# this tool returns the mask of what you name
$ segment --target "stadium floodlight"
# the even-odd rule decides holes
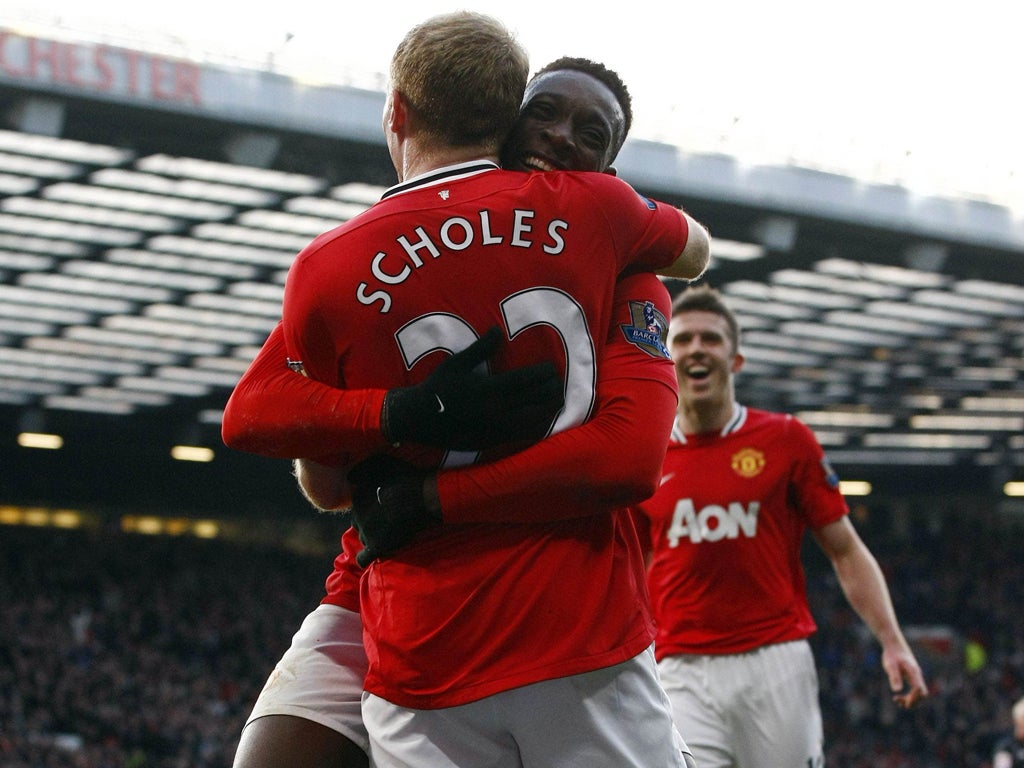
[[[983,280],[966,280],[957,282],[952,289],[959,294],[995,299],[1000,301],[1024,304],[1024,285],[1016,285]]]
[[[310,216],[329,221],[333,221],[335,225],[353,218],[368,209],[369,205],[361,203],[356,203],[345,200],[337,200],[304,196],[285,200],[284,209],[289,212],[296,214]]]
[[[909,319],[897,318],[862,312],[836,311],[827,313],[823,318],[825,322],[845,327],[860,328],[867,326],[874,330],[895,334],[918,337],[931,337],[936,338],[945,335],[940,327],[917,322]]]
[[[158,336],[145,332],[135,332],[85,325],[87,326],[71,326],[65,330],[65,338],[97,345],[162,351],[174,354],[193,355],[217,355],[223,352],[223,344],[189,338],[182,338],[166,336]]]
[[[124,163],[131,159],[133,155],[131,151],[104,145],[16,131],[0,131],[0,150],[34,156],[70,161],[92,165],[114,166]]]
[[[786,320],[811,319],[816,315],[812,308],[770,300],[768,286],[752,281],[737,281],[723,286],[723,292],[730,307],[737,314],[754,317],[761,316]]]
[[[337,226],[341,220],[280,211],[258,210],[251,210],[240,214],[237,219],[237,223],[244,226],[275,232],[291,233],[303,236],[307,241]]]
[[[875,347],[896,348],[904,345],[904,341],[900,335],[861,328],[852,328],[819,321],[817,322],[785,322],[780,325],[780,332],[784,334],[815,339],[822,339],[866,347]]]
[[[946,327],[969,328],[986,327],[990,322],[990,318],[951,307],[958,305],[953,297],[949,296],[944,306],[928,306],[902,302],[881,301],[869,302],[864,309],[873,316],[902,318],[907,320],[938,325]]]
[[[60,435],[51,433],[27,432],[20,432],[17,437],[17,442],[19,446],[29,448],[51,450],[57,450],[63,447],[64,441]]]
[[[763,257],[767,254],[767,250],[763,245],[720,238],[713,238],[711,246],[711,258],[737,262],[749,262]]]
[[[352,182],[332,187],[329,193],[332,198],[353,203],[358,203],[368,207],[379,201],[386,191],[386,187],[358,182]]]
[[[929,414],[912,416],[909,421],[911,428],[925,430],[941,430],[983,432],[998,432],[1002,431],[1014,433],[1024,432],[1024,417],[1012,416],[989,416],[958,414]]]
[[[946,291],[922,290],[912,293],[912,299],[915,303],[935,307],[948,307],[952,305],[961,311],[987,315],[1000,318],[1005,317],[1019,317],[1024,316],[1024,304],[1020,304],[995,298],[965,295],[961,293],[955,296]]]
[[[918,289],[926,287],[937,288],[948,285],[952,280],[943,274],[881,264],[877,264],[835,257],[816,262],[815,269],[820,272],[844,277],[855,280],[870,280],[886,285]]]
[[[21,175],[13,175],[9,173],[0,173],[0,194],[7,196],[24,195],[30,194],[36,191],[40,185],[37,179]]]
[[[167,272],[208,275],[229,280],[242,280],[251,279],[257,276],[256,266],[215,260],[196,258],[178,254],[171,254],[139,249],[114,248],[106,251],[105,256],[107,263],[139,267]]]
[[[0,302],[10,302],[17,305],[56,307],[73,307],[77,310],[100,314],[127,313],[133,311],[134,303],[120,299],[85,295],[73,292],[64,292],[0,284]]]
[[[861,497],[870,495],[872,491],[872,485],[870,482],[861,480],[841,480],[839,486],[840,493],[845,496],[854,496]]]
[[[258,245],[246,245],[230,242],[217,241],[205,239],[203,232],[196,232],[194,237],[167,235],[156,236],[149,241],[148,246],[157,251],[175,254],[183,254],[197,258],[227,261],[267,267],[289,269],[298,251],[291,247],[277,250]]]
[[[8,347],[0,347],[0,362],[17,365],[24,369],[26,376],[31,376],[32,372],[41,373],[50,370],[77,374],[91,372],[108,375],[141,373],[142,368],[138,363],[111,358],[71,357],[37,350]]]
[[[1017,411],[1024,412],[1024,392],[1012,394],[1007,392],[996,395],[974,396],[962,398],[960,405],[961,409],[965,411]]]
[[[27,236],[84,243],[90,246],[135,246],[143,240],[142,232],[127,229],[46,218],[22,214],[16,215],[8,215],[6,205],[0,205],[5,212],[0,213],[0,236],[4,233]],[[3,203],[13,205],[13,201],[24,198],[9,198]]]
[[[144,313],[146,317],[180,323],[184,323],[233,330],[237,329],[254,331],[264,336],[272,330],[277,321],[276,317],[272,318],[235,311],[224,311],[172,304],[155,304],[146,308]],[[202,297],[208,294],[197,294]]]
[[[214,450],[204,446],[176,445],[171,448],[170,453],[174,460],[206,463],[214,460]]]
[[[128,415],[134,412],[135,408],[130,402],[101,400],[65,395],[58,395],[45,397],[43,401],[45,407],[49,409],[118,415]]]
[[[953,466],[960,460],[957,451],[941,450],[879,449],[870,450],[858,449],[842,450],[829,451],[829,460],[836,466],[883,466],[888,467],[911,466]]]
[[[212,370],[196,366],[183,367],[179,366],[171,366],[169,367],[160,367],[154,371],[154,375],[163,380],[198,383],[215,387],[229,388],[236,385],[241,374],[234,371]]]
[[[316,194],[322,192],[327,185],[323,180],[306,175],[217,162],[186,157],[175,157],[163,154],[157,154],[138,159],[135,164],[138,169],[148,172],[172,177],[185,178],[251,187],[291,194]]]
[[[838,430],[826,430],[814,429],[813,433],[820,444],[825,447],[843,446],[849,442],[849,433]]]
[[[745,358],[753,361],[791,367],[795,366],[810,367],[822,366],[825,362],[823,357],[794,350],[766,347],[760,347],[755,344],[748,343],[743,346],[743,353]]]
[[[224,345],[251,344],[262,342],[267,334],[253,331],[217,326],[202,325],[178,320],[171,320],[142,316],[118,316],[104,318],[103,326],[111,330],[166,338],[173,337],[190,340],[203,340]]]
[[[54,258],[38,254],[27,254],[0,250],[0,269],[7,269],[18,272],[41,271],[52,268],[56,262]]]
[[[889,299],[896,300],[904,296],[906,292],[903,288],[871,281],[847,278],[815,271],[808,271],[796,269],[781,269],[771,274],[768,279],[773,284],[846,295],[856,296],[865,299]],[[819,269],[815,264],[815,270]]]
[[[224,224],[207,223],[196,226],[192,231],[193,236],[200,239],[217,240],[232,244],[259,246],[265,248],[291,251],[292,257],[308,244],[309,238],[295,234],[274,232],[270,230],[252,228],[233,224]]]
[[[98,206],[64,202],[56,200],[22,197],[6,198],[0,203],[0,207],[4,212],[47,219],[90,225],[148,232],[172,232],[182,228],[183,222],[164,215],[149,214]]]
[[[185,198],[109,188],[100,186],[64,182],[46,187],[43,191],[43,198],[50,200],[106,208],[118,211],[129,211],[190,220],[224,220],[233,215],[236,209],[232,206],[199,200],[190,200]]]
[[[823,427],[874,428],[888,429],[894,425],[894,416],[890,414],[876,413],[861,411],[840,410],[815,411],[800,411],[795,416],[811,427]]]
[[[270,191],[219,183],[183,178],[170,178],[160,175],[140,171],[117,168],[107,168],[92,173],[89,179],[92,184],[107,187],[138,191],[165,196],[173,196],[182,200],[215,202],[237,207],[247,207],[258,208],[276,205],[280,200],[280,196]]]
[[[267,299],[259,298],[251,298],[240,295],[211,294],[197,293],[186,298],[186,303],[189,307],[239,315],[255,316],[263,319],[254,327],[263,327],[268,325],[265,321],[268,317],[276,322],[281,316],[281,301],[279,297]],[[282,293],[279,286],[272,286],[278,288],[278,293]],[[268,324],[272,327],[273,323]]]
[[[90,313],[74,308],[49,305],[39,305],[9,302],[2,302],[0,306],[0,317],[4,317],[23,320],[31,320],[62,325],[68,325],[88,322],[91,317]]]
[[[65,262],[60,269],[63,274],[95,280],[160,287],[175,291],[217,291],[223,286],[224,281],[216,277],[113,263],[96,261],[75,260]]]
[[[159,393],[134,391],[122,387],[116,388],[90,386],[81,388],[77,395],[87,400],[98,401],[124,402],[147,407],[160,407],[170,405],[173,399],[168,395]]]
[[[73,357],[85,357],[119,359],[153,366],[179,364],[183,358],[183,354],[151,349],[141,349],[133,346],[104,344],[61,337],[40,336],[25,340],[25,348],[40,352]]]
[[[165,393],[173,396],[194,397],[202,397],[208,395],[211,391],[209,386],[204,384],[180,380],[172,380],[155,377],[120,377],[116,383],[118,388],[126,390]]]
[[[19,285],[44,291],[48,291],[67,297],[80,294],[101,297],[115,297],[136,302],[148,302],[170,301],[174,293],[168,289],[154,286],[147,286],[105,279],[96,279],[56,273],[25,273],[19,279]]]
[[[14,176],[29,177],[46,180],[75,178],[83,174],[83,168],[75,164],[56,160],[22,156],[0,151],[0,172]]]
[[[834,356],[847,356],[860,353],[860,346],[847,344],[835,340],[825,339],[792,338],[769,331],[755,330],[747,332],[745,324],[741,346],[745,352],[747,345],[783,349],[789,349],[821,355]]]
[[[0,232],[0,248],[8,249],[14,251],[44,254],[50,257],[69,257],[82,256],[88,253],[88,248],[80,243],[49,239],[30,235],[12,234]]]
[[[861,306],[861,302],[858,298],[845,294],[832,293],[813,289],[798,288],[775,284],[767,286],[767,299],[774,302],[780,302],[792,305],[831,310],[855,309]]]
[[[863,436],[864,447],[906,448],[917,449],[970,450],[987,450],[991,445],[991,438],[986,435],[976,435],[937,433],[926,434],[890,433],[870,433]]]

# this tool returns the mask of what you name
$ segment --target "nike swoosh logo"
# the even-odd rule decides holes
[[[446,409],[444,404],[440,397],[435,393],[435,397],[438,403],[439,407],[438,413],[445,413]]]
[[[659,486],[663,485],[677,474],[673,472],[662,476],[660,481]]]

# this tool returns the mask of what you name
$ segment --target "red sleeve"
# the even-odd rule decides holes
[[[677,393],[673,365],[664,346],[670,300],[664,286],[648,272],[624,278],[617,286],[614,319],[598,368],[596,415],[585,424],[550,437],[514,455],[489,464],[442,472],[438,476],[438,492],[445,523],[492,522],[496,521],[525,523],[585,516],[636,503],[652,495],[657,486],[677,405]],[[643,332],[661,325],[653,340]]]
[[[646,566],[650,566],[653,554],[653,543],[651,539],[651,525],[650,520],[639,506],[632,506],[629,510],[630,517],[632,519],[638,535]]]
[[[601,210],[607,225],[611,241],[615,243],[617,253],[626,258],[625,262],[620,261],[620,269],[636,268],[654,270],[666,268],[678,260],[688,241],[689,235],[688,221],[682,211],[673,206],[650,199],[639,194],[627,183],[617,177],[602,173],[585,173],[588,189],[593,195],[594,208]]]
[[[808,525],[813,528],[819,528],[836,521],[850,512],[845,499],[839,489],[839,478],[827,459],[821,446],[811,429],[794,417],[786,415],[787,442],[790,452],[792,493],[796,501],[796,506],[805,517]]]
[[[278,324],[233,391],[225,408],[222,424],[222,438],[228,447],[276,458],[309,458],[331,464],[351,464],[353,456],[364,456],[386,446],[380,431],[380,414],[386,389],[340,390],[293,372],[287,365],[287,355],[282,326]]]

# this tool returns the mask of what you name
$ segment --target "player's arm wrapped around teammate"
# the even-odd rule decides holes
[[[512,441],[535,441],[544,436],[564,402],[564,386],[553,364],[546,362],[494,374],[485,371],[485,364],[495,353],[501,340],[501,331],[495,326],[467,348],[449,357],[423,382],[414,386],[390,389],[385,396],[381,416],[381,430],[386,440],[393,443],[409,441],[427,446],[463,450],[477,450]]]
[[[352,522],[364,547],[356,558],[359,565],[365,568],[375,559],[386,557],[413,540],[417,534],[426,529],[443,523],[440,511],[429,511],[424,499],[424,478],[430,473],[399,459],[384,455],[377,455],[357,464],[349,473],[348,478],[352,488]]]

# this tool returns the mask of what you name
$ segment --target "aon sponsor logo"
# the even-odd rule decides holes
[[[682,538],[688,538],[694,543],[736,538],[741,535],[752,537],[756,535],[759,502],[753,501],[746,505],[740,502],[731,502],[727,506],[709,505],[697,511],[691,499],[681,499],[676,505],[671,526],[668,531],[669,547],[676,547]]]

